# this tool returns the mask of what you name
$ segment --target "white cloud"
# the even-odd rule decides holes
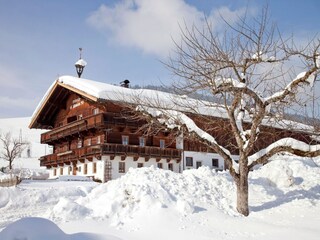
[[[179,23],[182,27],[186,24],[189,28],[193,24],[201,27],[203,23],[205,14],[195,7],[188,4],[181,0],[123,0],[112,7],[101,5],[99,9],[92,13],[87,20],[89,24],[103,32],[106,32],[108,37],[113,43],[123,45],[121,46],[135,47],[142,50],[145,53],[154,54],[160,57],[164,57],[168,55],[173,46],[173,39],[179,42],[180,34]],[[213,27],[218,27],[221,20],[219,13],[227,20],[234,21],[236,17],[244,13],[243,9],[232,11],[225,7],[211,11],[210,16],[206,16],[213,22]]]

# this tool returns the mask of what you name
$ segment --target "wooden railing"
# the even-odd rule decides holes
[[[143,147],[132,145],[110,144],[102,144],[100,145],[88,146],[81,148],[70,150],[63,153],[56,153],[44,156],[40,158],[40,166],[55,166],[60,164],[69,163],[73,161],[82,160],[88,157],[93,156],[99,155],[119,156],[124,156],[145,157],[152,158],[150,157],[158,158],[173,159],[180,160],[181,156],[181,150],[177,149],[166,148],[162,148],[149,146]]]
[[[101,113],[99,114],[93,115],[73,122],[68,124],[64,126],[58,127],[53,130],[41,134],[41,143],[49,143],[58,139],[85,131],[90,129],[97,128],[102,128],[108,125],[117,125],[136,126],[139,124],[137,121],[133,121],[125,118],[120,115],[121,114],[115,113]]]

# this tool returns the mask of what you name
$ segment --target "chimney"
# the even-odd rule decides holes
[[[129,85],[130,81],[126,79],[127,80],[125,80],[121,82],[120,83],[121,86],[127,88],[129,88]]]

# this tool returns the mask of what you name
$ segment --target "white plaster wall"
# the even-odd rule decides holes
[[[109,157],[107,157],[107,161],[111,161],[112,164],[112,179],[115,179],[122,176],[123,175],[131,168],[137,168],[138,163],[143,163],[143,167],[148,167],[152,166],[157,167],[158,163],[163,163],[162,164],[162,169],[168,170],[168,164],[171,163],[173,164],[173,171],[175,172],[179,172],[180,167],[180,163],[178,163],[174,160],[172,160],[168,163],[166,159],[162,159],[158,162],[157,162],[155,158],[150,158],[146,163],[145,158],[141,157],[136,161],[133,160],[133,157],[128,157],[123,161],[121,160],[120,156],[116,156],[112,161]],[[125,173],[119,173],[119,162],[126,162],[125,163]]]
[[[84,163],[77,161],[77,168],[76,175],[79,176],[86,176],[93,177],[96,179],[102,180],[104,172],[103,171],[103,162],[100,160],[98,160],[95,158],[94,157],[92,161],[88,161],[87,158]],[[52,179],[57,178],[61,175],[73,175],[73,169],[72,171],[73,165],[69,165],[64,164],[66,165],[62,166],[63,170],[63,174],[60,174],[60,168],[62,167],[58,166],[59,167],[55,168],[48,169],[49,173],[49,178]],[[96,172],[97,173],[93,173],[93,165],[95,161],[97,163]],[[84,165],[87,164],[87,174],[84,174]],[[54,175],[54,169],[56,169],[56,175]],[[71,168],[70,173],[68,169],[71,166]]]
[[[224,162],[221,156],[215,153],[206,153],[190,151],[184,151],[183,154],[183,158],[184,158],[182,162],[183,162],[184,168],[185,170],[190,169],[196,168],[196,162],[201,162],[202,166],[207,166],[211,168],[212,169],[216,168],[212,166],[212,160],[213,158],[218,159],[219,165],[220,166],[216,169],[224,169]],[[192,167],[188,166],[186,166],[186,157],[192,157],[193,159],[193,165]]]

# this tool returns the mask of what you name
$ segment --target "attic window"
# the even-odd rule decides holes
[[[93,109],[93,114],[95,115],[99,113],[99,109],[98,108],[94,108],[96,109]]]
[[[70,109],[71,109],[75,108],[83,104],[83,100],[80,99],[82,98],[78,98],[73,100],[72,101],[72,106],[71,104]]]

